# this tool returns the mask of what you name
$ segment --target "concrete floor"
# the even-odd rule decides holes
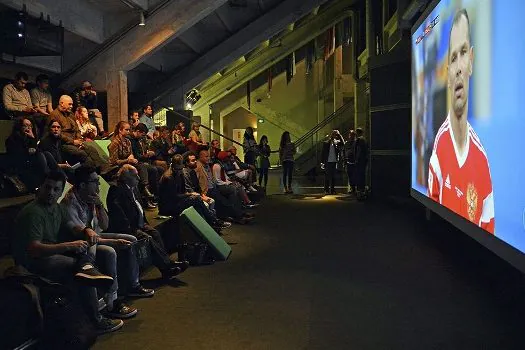
[[[229,260],[211,266],[191,268],[170,285],[160,285],[157,270],[146,274],[144,284],[156,287],[155,298],[134,301],[133,305],[140,310],[136,318],[127,321],[121,331],[100,337],[94,349],[229,349],[525,349],[525,338],[523,334],[524,296],[523,277],[464,235],[442,224],[432,228],[423,219],[423,211],[417,206],[405,205],[401,207],[372,201],[361,203],[342,195],[322,196],[320,188],[300,188],[299,184],[294,185],[298,194],[290,196],[278,194],[277,179],[271,179],[268,197],[257,211],[257,222],[249,226],[235,226],[228,230],[225,239],[232,245],[233,253]]]

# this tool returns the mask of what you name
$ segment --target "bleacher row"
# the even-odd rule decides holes
[[[24,206],[36,197],[32,194],[26,194],[21,196],[0,198],[0,274],[3,276],[5,272],[9,267],[14,266],[14,262],[10,254],[10,244],[12,232],[10,232],[17,214]],[[145,214],[149,224],[160,232],[168,250],[171,254],[177,251],[177,247],[181,241],[188,242],[195,242],[199,240],[194,234],[196,227],[192,230],[186,225],[181,225],[182,219],[175,217],[166,217],[158,215],[158,209],[146,210]],[[5,151],[4,142],[11,131],[13,122],[1,120],[0,123],[0,164],[5,157]],[[20,345],[16,349],[24,349],[32,347],[37,341],[29,329],[25,332],[20,329],[16,333],[20,338]],[[100,197],[107,210],[106,201],[110,185],[106,180],[99,176],[100,184]],[[100,155],[105,158],[109,157],[108,147],[110,140],[96,140],[95,144]],[[67,183],[63,193],[59,200],[60,202],[72,185]],[[149,266],[141,266],[141,274],[148,270]],[[101,298],[99,302],[101,309],[105,305]],[[0,348],[4,348],[2,341],[0,341]],[[185,236],[181,238],[181,232]],[[3,331],[7,330],[3,327]]]

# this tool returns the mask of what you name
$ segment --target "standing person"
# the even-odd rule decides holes
[[[341,135],[338,130],[332,130],[329,139],[324,142],[323,145],[321,160],[322,161],[321,165],[325,170],[325,174],[324,189],[326,194],[335,194],[335,179],[336,171],[344,145],[344,141]]]
[[[355,144],[355,156],[356,162],[355,166],[356,186],[357,192],[356,194],[358,199],[364,199],[366,194],[365,192],[366,178],[366,171],[369,158],[368,153],[368,144],[364,137],[364,133],[362,128],[356,128],[356,134],[357,138]]]
[[[140,123],[142,123],[146,125],[148,129],[147,137],[150,139],[154,139],[154,134],[156,130],[155,125],[153,118],[153,111],[152,106],[149,104],[144,106],[142,115],[139,119]]]
[[[356,134],[354,130],[349,130],[349,136],[348,140],[345,145],[344,150],[345,148],[345,158],[346,168],[348,180],[348,194],[356,194],[355,177],[355,163],[356,161],[355,154]]]
[[[284,131],[281,137],[279,152],[280,161],[282,165],[283,169],[283,179],[284,193],[289,194],[293,194],[292,185],[292,178],[294,166],[294,156],[296,152],[295,144],[291,140],[290,134],[288,131]]]
[[[270,165],[269,157],[271,153],[271,149],[268,143],[268,139],[266,135],[263,135],[260,140],[259,147],[259,181],[258,179],[259,186],[263,186],[264,190],[266,190],[268,179],[268,172]]]
[[[257,156],[256,153],[258,149],[258,146],[254,136],[254,132],[252,127],[246,127],[243,140],[244,156],[244,162],[250,165],[255,166]]]
[[[77,108],[80,106],[84,106],[88,111],[88,113],[93,120],[94,124],[96,124],[99,132],[102,136],[106,134],[104,127],[103,119],[102,114],[98,108],[98,101],[97,92],[93,89],[92,84],[88,81],[83,81],[81,88],[75,95]]]
[[[207,146],[203,139],[202,133],[200,131],[200,125],[202,125],[198,122],[193,122],[192,125],[192,129],[189,134],[188,137],[191,141],[188,146],[189,150],[195,153],[199,151],[202,147]]]
[[[470,40],[469,18],[466,10],[462,9],[455,14],[450,31],[448,57],[448,89],[450,104],[450,109],[446,118],[436,135],[432,154],[429,163],[428,194],[430,198],[457,213],[490,233],[494,234],[495,226],[493,188],[487,154],[478,136],[468,121],[469,97],[469,90],[470,78],[473,73],[474,50]]]

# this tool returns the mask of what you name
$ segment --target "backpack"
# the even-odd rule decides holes
[[[88,349],[95,343],[97,336],[95,327],[86,314],[80,302],[78,295],[62,284],[55,283],[29,272],[21,266],[15,266],[6,271],[3,283],[19,290],[23,290],[29,295],[32,302],[32,309],[36,316],[35,330],[38,337],[39,335],[38,349]]]

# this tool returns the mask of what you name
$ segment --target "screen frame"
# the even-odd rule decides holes
[[[411,178],[410,192],[411,196],[421,204],[464,233],[501,258],[520,271],[525,274],[525,253],[514,247],[503,240],[489,233],[453,211],[429,198],[412,187],[412,180]],[[433,0],[418,18],[411,29],[410,41],[411,39],[410,47],[412,47],[413,35],[431,13],[442,0]],[[411,149],[413,140],[413,127],[411,127]],[[411,66],[413,63],[413,56],[411,51]],[[411,106],[411,113],[413,113],[414,106]]]

